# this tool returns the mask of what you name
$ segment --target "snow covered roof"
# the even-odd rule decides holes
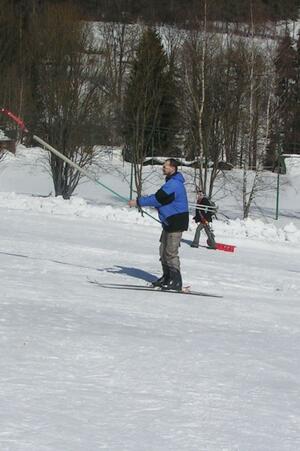
[[[284,158],[300,158],[300,154],[281,154],[280,156]]]

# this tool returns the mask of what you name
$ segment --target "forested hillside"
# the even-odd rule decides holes
[[[148,22],[158,22],[184,24],[189,22],[191,17],[203,7],[203,0],[94,0],[75,0],[80,7],[83,14],[93,19],[112,20],[129,20],[134,21],[138,19]],[[249,21],[250,12],[250,4],[249,0],[211,0],[207,2],[208,16],[209,20],[215,20],[225,22]],[[251,2],[255,13],[255,20],[259,21],[270,20],[274,21],[281,20],[292,19],[297,16],[299,5],[299,0],[254,0]]]
[[[64,4],[75,5],[79,8],[81,17],[90,20],[99,20],[133,22],[141,20],[149,24],[158,23],[178,24],[187,26],[195,15],[199,16],[203,15],[204,10],[203,6],[206,2],[207,15],[208,19],[223,22],[249,22],[251,14],[249,10],[253,9],[253,17],[256,22],[289,20],[297,18],[300,2],[299,0],[212,0],[206,1],[204,0],[12,0],[8,3],[14,4],[18,8],[24,12],[29,12],[41,8],[46,4]],[[6,0],[1,0],[0,4],[5,5]]]

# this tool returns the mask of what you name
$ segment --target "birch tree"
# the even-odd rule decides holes
[[[207,8],[205,0],[202,5],[203,9],[203,18],[198,20],[198,28],[188,31],[182,50],[181,68],[182,80],[182,107],[185,129],[185,142],[187,159],[195,160],[195,174],[194,181],[196,189],[201,189],[211,197],[215,180],[218,174],[218,164],[222,150],[221,133],[221,112],[224,108],[222,102],[219,62],[220,48],[222,48],[222,40],[213,33],[207,31]]]

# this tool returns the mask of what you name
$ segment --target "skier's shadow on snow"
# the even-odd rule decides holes
[[[152,282],[157,278],[155,275],[141,269],[133,267],[128,267],[116,265],[112,268],[97,269],[99,270],[97,271],[102,271],[115,274],[125,274],[128,276],[148,282]]]

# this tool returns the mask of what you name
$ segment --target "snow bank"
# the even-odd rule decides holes
[[[238,238],[247,238],[273,242],[284,242],[286,241],[294,243],[300,243],[300,231],[292,222],[282,228],[278,228],[273,224],[267,224],[258,219],[254,220],[249,218],[245,220],[236,219],[225,222],[219,221],[214,221],[214,229],[216,233],[216,236],[221,235]]]
[[[285,158],[285,163],[288,176],[289,175],[292,177],[300,177],[300,155],[294,155]]]
[[[138,224],[149,223],[153,224],[154,221],[150,218],[146,216],[142,217],[136,209],[130,209],[126,206],[122,207],[115,207],[108,205],[100,205],[90,204],[82,198],[78,197],[73,197],[69,200],[65,200],[61,197],[41,197],[37,196],[21,195],[14,193],[0,193],[0,208],[4,208],[14,210],[25,210],[31,212],[42,213],[56,215],[61,215],[70,217],[79,217],[104,220],[119,221],[126,223],[134,223]]]
[[[159,227],[161,226],[151,218],[147,216],[141,216],[136,209],[130,209],[126,206],[122,207],[114,207],[110,205],[101,205],[91,204],[82,198],[78,197],[73,197],[69,200],[65,200],[60,197],[37,197],[12,193],[0,193],[0,208],[19,210],[24,210],[35,213],[39,213],[68,216],[70,219],[78,217],[100,220],[116,221],[124,223],[149,225]],[[282,228],[278,228],[273,224],[267,224],[260,220],[249,219],[245,220],[236,219],[224,222],[219,220],[214,221],[213,225],[217,237],[246,238],[271,242],[285,242],[300,243],[300,231],[292,222]],[[148,210],[153,217],[157,217],[155,210]],[[192,220],[190,229],[194,230],[196,226]]]

